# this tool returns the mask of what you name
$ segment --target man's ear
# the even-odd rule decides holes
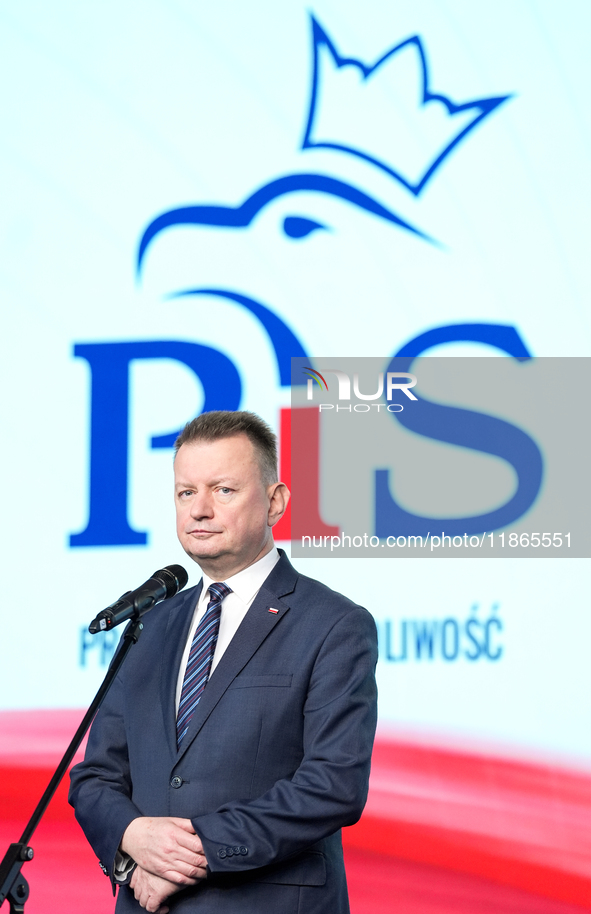
[[[287,508],[290,498],[290,491],[284,483],[278,481],[268,488],[269,500],[268,526],[273,527],[281,519]]]

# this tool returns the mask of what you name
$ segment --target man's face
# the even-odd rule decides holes
[[[254,447],[246,435],[241,434],[211,442],[195,442],[182,445],[176,456],[174,468],[177,535],[186,553],[199,564],[205,573],[215,580],[222,580],[250,565],[267,552],[272,546],[271,524],[277,521],[275,506],[278,483],[268,486],[264,484]]]

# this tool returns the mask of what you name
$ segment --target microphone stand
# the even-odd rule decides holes
[[[24,914],[24,907],[29,895],[29,885],[21,873],[22,864],[33,859],[34,851],[29,842],[66,772],[91,724],[96,713],[109,690],[132,645],[138,642],[143,626],[139,616],[132,618],[123,635],[121,644],[106,675],[104,680],[76,732],[30,819],[19,841],[10,845],[0,865],[0,908],[8,897],[10,908],[10,914]]]

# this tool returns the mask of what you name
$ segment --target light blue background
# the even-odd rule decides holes
[[[97,648],[79,665],[80,629],[104,606],[166,564],[185,561],[174,534],[170,452],[150,450],[148,437],[177,428],[199,409],[203,392],[188,369],[172,361],[137,362],[132,369],[129,521],[150,533],[148,547],[69,549],[68,536],[84,528],[88,512],[89,376],[87,363],[72,356],[74,343],[119,340],[181,339],[212,346],[229,356],[243,376],[243,408],[256,410],[276,427],[279,407],[289,405],[289,388],[280,388],[269,339],[249,313],[217,298],[168,300],[170,293],[193,287],[221,287],[252,295],[290,324],[310,355],[386,356],[432,326],[469,321],[514,324],[533,355],[591,355],[588,271],[590,8],[587,2],[500,2],[493,7],[469,2],[317,2],[311,9],[341,54],[372,63],[405,38],[420,34],[429,62],[431,89],[458,102],[512,94],[454,150],[418,198],[368,162],[335,150],[301,148],[311,86],[312,49],[309,7],[302,2],[189,2],[45,3],[23,0],[0,8],[1,136],[0,281],[2,296],[2,486],[4,575],[0,704],[3,708],[83,706],[89,702],[103,673]],[[520,754],[552,754],[590,764],[588,560],[427,563],[299,560],[298,567],[369,606],[377,619],[466,617],[475,602],[485,615],[496,602],[504,625],[504,656],[497,662],[382,662],[379,675],[382,723],[424,738],[472,741]],[[152,243],[140,281],[134,272],[138,242],[148,223],[163,211],[190,204],[236,205],[273,178],[299,172],[323,173],[360,188],[440,242],[434,246],[339,199],[306,191],[272,200],[247,230],[199,227],[169,229]],[[416,66],[407,61],[363,109],[370,125],[396,123],[397,90],[418,98]],[[412,142],[423,154],[430,141],[418,118],[392,138],[392,157],[412,161]],[[312,218],[328,228],[295,241],[281,231],[285,216]],[[370,128],[351,124],[346,99],[330,118],[363,143]],[[474,352],[474,347],[449,347],[444,353]]]

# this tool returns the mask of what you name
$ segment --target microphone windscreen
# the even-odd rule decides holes
[[[166,594],[165,599],[170,598],[184,588],[188,581],[188,574],[184,567],[176,564],[166,567],[154,573],[153,577],[162,583],[166,588]]]

